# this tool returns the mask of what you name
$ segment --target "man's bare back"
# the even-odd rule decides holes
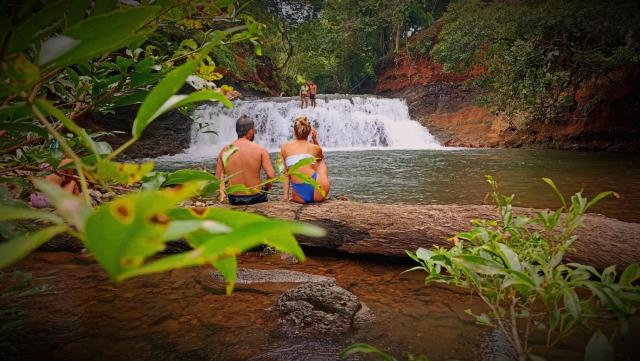
[[[220,171],[227,177],[232,176],[229,180],[229,185],[242,184],[250,188],[255,187],[262,183],[260,172],[263,168],[268,178],[274,177],[275,173],[269,157],[268,151],[262,146],[254,143],[244,138],[239,138],[221,151],[217,161],[216,174]],[[239,149],[227,158],[226,167],[223,166],[222,155],[227,148],[232,145]],[[262,189],[255,189],[253,194],[257,193]],[[266,184],[266,188],[270,189],[270,184]]]

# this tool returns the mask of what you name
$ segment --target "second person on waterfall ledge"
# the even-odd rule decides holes
[[[295,139],[283,145],[281,149],[281,156],[284,161],[285,170],[304,159],[310,158],[314,159],[313,163],[302,166],[295,171],[302,175],[304,175],[316,181],[322,191],[317,189],[312,185],[307,183],[295,176],[288,176],[284,183],[284,201],[292,201],[303,204],[324,201],[328,196],[330,189],[330,183],[328,175],[328,170],[322,149],[318,142],[316,129],[313,128],[309,120],[306,116],[302,116],[295,119],[293,127]],[[307,141],[311,135],[311,142]]]

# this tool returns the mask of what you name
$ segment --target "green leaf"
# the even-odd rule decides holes
[[[29,17],[26,21],[21,24],[13,31],[7,47],[7,53],[11,53],[26,49],[33,45],[36,41],[52,33],[64,18],[67,0],[59,0],[50,3],[34,14]]]
[[[134,193],[117,199],[110,203],[103,205],[92,214],[87,221],[86,230],[86,246],[95,256],[98,261],[113,279],[117,279],[123,272],[141,267],[146,258],[164,249],[164,235],[168,228],[171,220],[167,214],[179,202],[194,195],[201,185],[197,181],[175,189],[169,189],[161,191]]]
[[[418,248],[415,255],[418,259],[425,261],[429,260],[434,254],[434,252],[424,248]]]
[[[18,56],[5,60],[2,67],[0,67],[0,79],[3,79],[0,83],[0,96],[8,94],[14,94],[30,90],[38,80],[40,76],[40,69],[30,61],[28,57],[23,54],[18,54]]]
[[[304,166],[312,164],[318,160],[315,158],[309,157],[311,158],[305,158],[300,160],[293,165],[287,169],[289,175],[296,171],[303,166]]]
[[[66,115],[47,100],[38,98],[35,102],[36,107],[43,113],[50,114],[63,123],[64,126],[78,137],[84,147],[95,155],[99,157],[100,152],[98,151],[98,147],[93,140],[87,133],[85,129],[80,127],[72,120],[66,116]]]
[[[134,121],[132,133],[135,138],[139,137],[144,129],[155,119],[165,113],[171,110],[191,103],[205,101],[220,101],[228,108],[233,108],[232,103],[221,93],[211,90],[202,90],[186,95],[172,95],[166,99],[151,110],[146,104],[155,104],[155,101],[161,99],[153,94],[171,74],[171,72],[149,95],[141,107]],[[182,81],[178,88],[182,85]]]
[[[117,2],[117,0],[95,0],[95,3],[91,11],[91,16],[93,16],[103,14],[111,11],[115,9]]]
[[[585,348],[585,361],[614,361],[614,354],[613,349],[609,341],[605,335],[598,329],[592,336],[589,341]]]
[[[173,185],[177,184],[181,184],[192,181],[210,181],[208,182],[219,180],[214,175],[206,171],[197,170],[189,169],[183,169],[166,175],[166,179],[162,185],[165,186]]]
[[[474,272],[486,275],[490,275],[501,274],[505,272],[502,266],[496,262],[482,257],[470,255],[460,255],[458,256],[454,256],[453,258],[458,260],[465,266]]]
[[[620,278],[619,283],[623,286],[632,286],[632,284],[640,278],[640,265],[637,263],[633,263],[628,266],[622,274]]]
[[[175,220],[170,223],[168,228],[162,237],[166,241],[179,239],[190,233],[192,233],[201,230],[209,234],[216,234],[229,233],[232,229],[223,223],[211,220]],[[192,246],[196,246],[200,244],[192,244]]]
[[[6,242],[0,243],[0,270],[12,264],[27,255],[32,251],[58,234],[63,232],[69,228],[65,225],[59,225],[46,228],[31,234],[24,235]]]
[[[581,318],[581,309],[580,302],[576,293],[573,289],[569,288],[562,289],[563,299],[564,304],[567,308],[572,316],[577,320]]]
[[[86,19],[70,27],[59,36],[50,38],[43,44],[39,64],[54,67],[65,66],[94,58],[124,47],[135,36],[135,32],[142,27],[156,15],[160,8],[156,6],[141,6],[115,11]],[[63,53],[49,54],[44,49],[58,50],[58,46],[51,46],[66,38],[80,42],[76,45]]]
[[[121,57],[122,56],[117,56],[116,59],[116,65],[121,74],[127,74],[128,72],[129,67],[134,63],[133,59]]]
[[[44,193],[46,194],[48,200],[56,209],[63,218],[69,223],[77,228],[80,232],[84,231],[87,218],[88,218],[91,213],[91,208],[84,203],[81,198],[68,193],[63,190],[58,186],[50,183],[42,179],[33,179],[34,185]]]
[[[67,11],[67,26],[73,25],[80,21],[85,17],[90,0],[70,0]]]
[[[169,214],[171,219],[180,220],[211,220],[218,221],[227,225],[232,228],[237,228],[252,223],[266,221],[266,217],[252,213],[244,212],[221,208],[211,208],[197,209],[193,208],[187,209],[182,208],[172,210]]]
[[[398,361],[394,357],[381,351],[374,347],[370,345],[363,343],[356,343],[344,349],[339,355],[341,359],[345,359],[350,356],[360,353],[369,353],[377,356],[380,360],[385,361]]]
[[[229,157],[239,150],[240,149],[236,146],[232,144],[229,144],[222,152],[221,157],[223,164],[224,167],[226,167],[228,162]]]
[[[221,181],[219,180],[215,180],[204,186],[200,193],[201,197],[212,197],[218,194],[220,190],[220,185]]]
[[[13,121],[28,117],[32,117],[32,112],[28,105],[24,102],[17,102],[10,105],[0,107],[0,120],[4,121],[7,120],[13,120]]]
[[[567,206],[566,200],[555,184],[551,179],[547,178],[542,178],[542,180],[550,186],[554,191],[564,207],[566,208]]]
[[[289,172],[290,175],[300,179],[304,183],[308,184],[312,186],[324,197],[326,197],[326,193],[325,191],[316,180],[309,176],[305,174],[297,172],[293,172]]]
[[[29,208],[24,208],[8,207],[0,205],[0,221],[27,219],[46,220],[54,223],[59,224],[63,223],[62,219],[56,215],[50,212]]]
[[[149,93],[148,91],[143,91],[130,94],[117,96],[113,97],[108,100],[109,103],[113,104],[113,106],[117,108],[126,106],[134,104],[142,103]]]
[[[605,191],[607,192],[602,192],[600,193],[589,202],[588,203],[585,208],[584,211],[585,211],[591,207],[596,204],[603,199],[615,193],[611,191]]]
[[[510,248],[506,245],[502,243],[497,243],[497,246],[501,253],[501,257],[506,264],[507,268],[518,272],[522,272],[522,266],[520,262],[517,254]]]
[[[121,163],[104,160],[100,160],[96,165],[96,178],[101,181],[111,181],[123,184],[132,184],[141,181],[143,177],[152,171],[154,166],[154,162],[149,162],[140,164],[132,163]]]
[[[226,294],[229,295],[232,293],[237,276],[237,261],[236,257],[226,257],[219,259],[212,262],[213,266],[222,274],[225,280],[226,284]]]
[[[232,185],[225,188],[225,192],[228,194],[251,194],[256,193],[256,191],[252,189],[247,187],[246,185],[240,183],[238,184]]]
[[[138,267],[132,267],[117,275],[115,279],[120,280],[145,274],[160,272],[175,268],[199,265],[213,262],[225,257],[233,257],[247,250],[264,243],[280,245],[282,237],[291,236],[291,233],[304,234],[310,236],[317,236],[325,231],[317,227],[298,223],[269,220],[259,222],[253,222],[240,226],[229,233],[221,235],[205,235],[201,232],[197,232],[194,236],[201,237],[195,243],[200,244],[192,250],[176,255],[167,257]],[[303,254],[293,254],[299,258],[304,258]]]

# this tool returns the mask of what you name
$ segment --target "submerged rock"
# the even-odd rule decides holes
[[[323,276],[281,269],[265,270],[240,268],[237,271],[237,277],[236,284],[274,283],[318,283],[335,284],[335,278]],[[214,272],[213,277],[214,281],[224,282],[224,277],[218,272]]]
[[[337,334],[346,332],[355,327],[372,321],[374,317],[370,309],[352,293],[334,284],[328,283],[310,283],[291,289],[282,294],[277,301],[276,308],[280,316],[280,321],[287,327],[295,333],[330,334]]]

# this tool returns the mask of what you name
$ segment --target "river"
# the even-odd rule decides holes
[[[493,175],[505,194],[516,194],[515,205],[540,208],[557,207],[559,203],[551,190],[540,178],[545,177],[552,178],[566,196],[582,190],[584,195],[590,198],[602,191],[614,190],[622,197],[606,199],[591,210],[620,220],[640,222],[640,155],[619,153],[523,149],[478,149],[442,147],[427,130],[410,118],[406,104],[401,99],[389,99],[367,96],[341,96],[335,95],[319,100],[317,108],[300,110],[297,101],[287,98],[276,98],[237,102],[235,108],[230,110],[214,105],[204,105],[193,113],[192,145],[184,154],[156,159],[158,170],[172,170],[187,167],[203,167],[213,171],[217,153],[221,147],[235,139],[234,121],[242,114],[247,114],[256,120],[256,142],[271,150],[274,161],[280,145],[292,138],[291,121],[298,115],[307,115],[318,130],[320,143],[324,146],[332,184],[332,195],[346,195],[350,199],[366,202],[426,204],[483,204],[488,187],[484,175]],[[277,187],[272,193],[274,199],[281,195]]]

